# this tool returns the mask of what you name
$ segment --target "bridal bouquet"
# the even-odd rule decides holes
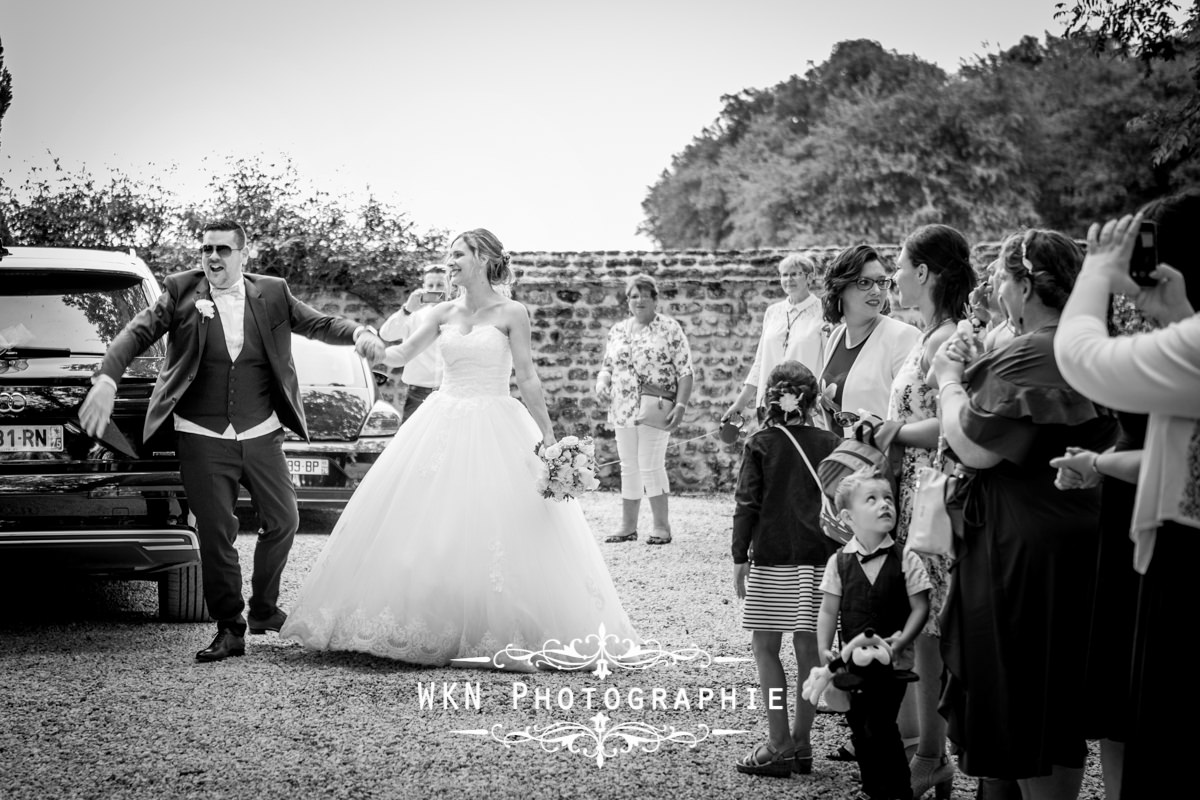
[[[540,443],[535,447],[535,452],[541,460],[536,487],[543,497],[559,501],[572,498],[585,491],[595,490],[600,484],[595,474],[594,445],[590,437],[567,436],[554,444],[547,446]]]

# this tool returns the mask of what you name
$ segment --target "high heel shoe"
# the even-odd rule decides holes
[[[935,800],[950,800],[955,768],[944,754],[939,757],[929,757],[914,755],[909,763],[913,800],[919,800],[932,788],[935,792]]]

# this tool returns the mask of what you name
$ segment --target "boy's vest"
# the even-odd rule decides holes
[[[874,584],[869,581],[856,553],[838,552],[837,565],[842,586],[842,595],[840,605],[841,640],[846,643],[869,627],[884,638],[904,629],[911,611],[901,558],[897,551],[898,545],[893,545],[880,557],[884,562]]]

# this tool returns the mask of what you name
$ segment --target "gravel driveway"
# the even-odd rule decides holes
[[[644,672],[519,674],[417,667],[364,655],[311,653],[271,635],[248,638],[248,656],[214,664],[196,664],[192,655],[212,638],[212,624],[163,624],[155,618],[156,591],[152,584],[85,582],[62,588],[8,578],[0,590],[0,798],[301,798],[514,797],[614,798],[649,795],[682,798],[844,798],[858,790],[856,767],[820,758],[845,738],[840,715],[819,714],[814,741],[817,759],[813,776],[772,779],[740,775],[732,763],[765,735],[765,715],[746,706],[757,683],[752,662],[660,665]],[[676,543],[667,547],[599,544],[637,629],[669,652],[697,646],[712,656],[749,658],[748,633],[741,631],[728,554],[732,498],[718,496],[671,498]],[[603,761],[563,750],[551,753],[531,741],[506,745],[462,730],[496,730],[500,735],[557,722],[575,724],[579,745],[592,742],[598,725],[639,724],[699,737],[694,746],[668,741],[648,753],[640,745]],[[306,514],[284,580],[281,603],[286,609],[323,544],[334,514]],[[581,499],[598,541],[617,526],[619,496],[600,492]],[[1094,758],[1082,797],[1103,796]],[[597,720],[608,687],[619,690],[621,703]],[[253,535],[245,532],[238,543],[244,565],[250,563]],[[667,690],[667,710],[649,708],[654,687]],[[461,697],[464,681],[478,687],[479,710]],[[433,709],[419,701],[419,686],[437,686]],[[974,796],[973,782],[959,775],[955,796]],[[630,708],[630,689],[644,692],[647,709]],[[458,684],[450,694],[459,707],[443,701],[443,682]],[[551,697],[549,710],[532,702],[538,690]],[[528,697],[512,701],[519,684],[528,687]],[[721,692],[736,698],[736,709],[720,702]],[[673,708],[682,690],[691,708]],[[583,708],[586,689],[593,688],[592,709]],[[704,688],[713,689],[713,698],[699,708]],[[558,704],[574,696],[571,709]]]

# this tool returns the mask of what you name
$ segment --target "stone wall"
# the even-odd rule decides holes
[[[615,438],[604,407],[592,392],[611,325],[628,316],[624,295],[625,278],[643,272],[654,277],[660,288],[658,311],[679,320],[690,342],[695,369],[695,385],[685,422],[675,432],[666,459],[674,493],[728,491],[735,486],[742,443],[724,445],[716,436],[721,415],[735,399],[754,355],[766,306],[784,297],[778,283],[777,264],[791,250],[541,253],[513,253],[513,265],[519,276],[512,295],[532,313],[532,348],[556,433],[594,436],[602,483],[607,489],[619,486]],[[348,294],[320,292],[305,298],[319,308],[378,326],[403,301],[403,295],[382,299],[383,309]],[[393,381],[380,388],[384,397],[401,408],[404,394],[396,372]],[[823,268],[840,248],[805,250]],[[995,245],[981,245],[975,252],[976,264],[985,264],[995,254]],[[881,246],[877,249],[894,261],[897,246]]]

